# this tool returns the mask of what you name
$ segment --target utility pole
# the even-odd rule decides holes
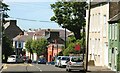
[[[65,50],[66,48],[66,26],[65,28]]]
[[[0,69],[2,65],[2,32],[3,20],[3,12],[2,5],[2,1],[0,1]]]
[[[88,7],[88,18],[87,31],[87,43],[86,47],[87,45],[86,50],[86,72],[88,69],[88,58],[89,46],[89,32],[90,26],[89,28],[90,24],[90,14],[91,4],[91,0],[89,0]]]

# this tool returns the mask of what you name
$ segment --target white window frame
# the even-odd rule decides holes
[[[117,40],[117,23],[115,23],[115,40]]]
[[[111,37],[109,37],[111,41],[112,37],[111,35],[112,31],[112,25],[110,23],[109,28],[109,35]]]
[[[103,16],[103,17],[104,29],[103,28],[104,32],[103,30],[103,35],[105,38],[107,33],[106,32],[107,28],[107,24],[106,21],[107,23],[106,15]]]
[[[111,33],[112,36],[112,40],[114,40],[114,24],[112,24],[112,35]]]

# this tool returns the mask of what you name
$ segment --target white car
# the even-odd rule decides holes
[[[10,55],[7,60],[7,62],[13,63],[16,62],[23,62],[23,58],[22,60],[21,56],[14,55]]]
[[[83,70],[84,72],[85,68],[84,70],[84,65],[83,58],[79,56],[71,56],[67,62],[66,69],[66,71],[77,70]]]
[[[66,67],[67,63],[65,62],[67,61],[69,57],[67,56],[61,56],[57,58],[59,58],[59,59],[57,63],[58,67]]]
[[[62,56],[58,56],[55,60],[56,60],[55,65],[57,67]]]

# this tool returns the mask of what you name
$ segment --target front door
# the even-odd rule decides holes
[[[111,50],[112,54],[111,59],[111,64],[112,70],[114,70],[115,72],[116,68],[116,54],[117,54],[116,50],[117,52],[116,48],[112,48],[112,52]]]

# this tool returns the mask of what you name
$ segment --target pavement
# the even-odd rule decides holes
[[[120,72],[114,71],[113,71],[110,69],[106,67],[100,66],[88,66],[88,73],[120,73]]]
[[[112,70],[106,67],[100,66],[88,66],[88,70],[91,71],[112,71]]]
[[[0,73],[1,73],[2,70],[4,66],[4,64],[3,64],[1,65],[0,66]]]

